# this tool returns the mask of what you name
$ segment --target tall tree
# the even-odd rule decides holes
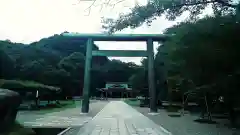
[[[179,85],[173,87],[179,87],[177,88],[184,91],[191,90],[197,90],[202,91],[213,92],[218,95],[222,95],[225,97],[225,101],[232,105],[237,103],[239,91],[237,90],[239,77],[239,72],[240,66],[238,61],[239,53],[238,53],[240,49],[238,44],[240,41],[238,37],[240,28],[239,21],[239,14],[234,15],[212,17],[208,17],[195,22],[183,22],[171,28],[167,29],[166,34],[177,34],[169,40],[165,42],[161,49],[167,52],[166,59],[167,64],[168,62],[168,78],[172,80],[173,78]]]

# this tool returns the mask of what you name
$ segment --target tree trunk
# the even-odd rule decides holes
[[[236,126],[236,120],[235,122],[236,118],[236,114],[234,109],[232,105],[228,105],[229,109],[229,116],[231,125],[234,127]]]
[[[171,108],[172,104],[172,89],[169,89],[168,93],[169,91],[169,105]]]

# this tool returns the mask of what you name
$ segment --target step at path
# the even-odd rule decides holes
[[[93,119],[86,124],[79,130],[78,135],[172,135],[171,133],[166,130],[162,127],[156,124],[148,118],[142,114],[137,111],[133,108],[122,101],[112,101],[106,105]]]

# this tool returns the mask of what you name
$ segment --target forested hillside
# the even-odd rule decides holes
[[[44,38],[39,41],[29,44],[13,43],[7,40],[5,41],[0,41],[0,51],[1,79],[18,80],[26,80],[33,81],[47,85],[59,87],[62,89],[62,95],[81,95],[82,91],[83,84],[84,70],[85,59],[86,45],[86,41],[72,39],[68,37],[65,37],[61,35],[56,35],[46,38]],[[127,81],[131,74],[136,70],[138,66],[133,63],[124,63],[120,61],[116,60],[110,60],[106,57],[102,57],[93,57],[92,66],[92,78],[91,82],[92,92],[95,92],[95,88],[100,87],[104,87],[105,81]],[[95,44],[93,48],[96,51],[98,48]]]

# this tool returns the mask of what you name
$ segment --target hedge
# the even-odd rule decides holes
[[[60,88],[46,85],[36,82],[32,81],[15,80],[10,80],[0,79],[0,88],[8,89],[11,90],[19,92],[32,92],[38,90],[44,92],[59,92],[60,90]]]

